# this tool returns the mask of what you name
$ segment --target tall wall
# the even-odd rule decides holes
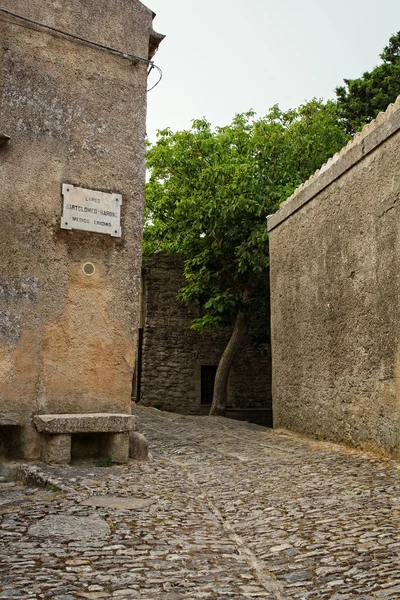
[[[190,329],[190,322],[200,314],[196,304],[183,304],[176,301],[177,292],[184,284],[182,263],[178,258],[165,255],[158,255],[146,266],[143,282],[143,343],[141,389],[141,403],[162,409],[190,414],[198,414],[209,410],[209,406],[202,407],[200,402],[201,398],[200,378],[202,365],[208,366],[217,365],[231,333],[229,329],[210,330],[201,334]],[[271,408],[271,373],[269,348],[265,355],[247,339],[234,364],[229,382],[228,405],[238,408]]]
[[[271,262],[273,383],[274,425],[364,448],[380,449],[400,455],[400,133],[400,99],[370,124],[291,197],[269,221]]]
[[[1,191],[0,254],[0,413],[17,412],[23,425],[25,456],[38,456],[38,439],[31,422],[33,413],[130,412],[131,380],[135,356],[141,257],[143,193],[145,173],[145,128],[147,73],[148,64],[131,60],[49,31],[0,12],[0,133],[10,137],[10,141],[0,148]],[[152,28],[153,12],[136,0],[72,0],[68,2],[33,0],[3,0],[2,7],[29,18],[105,45],[147,58],[154,35]],[[61,229],[62,183],[122,195],[121,238],[84,231]],[[86,262],[94,264],[95,272],[89,277],[81,269]]]

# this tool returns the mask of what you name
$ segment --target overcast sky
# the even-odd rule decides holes
[[[345,78],[355,78],[380,63],[379,55],[391,35],[400,29],[400,0],[141,0],[158,15],[154,20],[154,29],[166,36],[154,58],[163,71],[163,80],[148,96],[148,114],[147,129],[150,140],[155,141],[155,131],[169,126],[174,130],[190,128],[192,119],[206,117],[214,126],[228,124],[235,114],[253,108],[260,117],[276,102],[284,109],[297,106],[314,97],[327,99],[334,97],[334,88]],[[153,71],[149,83],[153,84],[157,78]]]

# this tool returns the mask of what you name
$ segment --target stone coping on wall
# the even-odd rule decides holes
[[[86,414],[43,414],[34,416],[34,422],[37,429],[40,433],[59,434],[84,433],[116,433],[137,430],[138,424],[138,420],[136,416],[129,414],[107,413],[88,413]]]
[[[282,202],[277,212],[267,217],[267,227],[270,232],[303,206],[372,151],[400,129],[400,95],[397,100],[387,108],[385,112],[381,113],[350,140],[346,146],[332,157],[290,196],[286,201]]]

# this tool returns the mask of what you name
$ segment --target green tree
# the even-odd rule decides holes
[[[267,274],[269,259],[266,217],[304,181],[347,141],[348,137],[338,117],[335,103],[314,100],[298,109],[284,112],[275,105],[265,117],[257,120],[253,112],[237,115],[229,126],[214,128],[205,120],[194,120],[191,130],[173,133],[170,129],[159,132],[157,142],[148,150],[147,165],[151,173],[146,192],[146,215],[144,256],[159,250],[183,256],[186,282],[179,295],[181,301],[196,301],[203,307],[203,316],[192,323],[193,328],[201,330],[216,326],[234,325],[232,335],[222,356],[217,370],[211,414],[223,414],[226,406],[227,383],[231,366],[250,323],[250,315],[260,316],[268,312]]]
[[[400,92],[400,31],[389,39],[389,43],[384,49],[380,56],[383,62],[370,72],[365,72],[361,78],[355,79],[344,79],[345,86],[337,86],[336,91],[337,100],[349,133],[353,134],[377,116],[379,112],[385,111],[389,104],[395,101]]]

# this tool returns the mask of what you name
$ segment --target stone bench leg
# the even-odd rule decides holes
[[[118,463],[124,463],[128,462],[129,456],[129,432],[125,432],[121,433],[109,433],[107,446],[106,453],[113,462]]]
[[[41,448],[41,457],[44,462],[54,464],[69,464],[71,460],[71,434],[46,434],[42,435]]]

